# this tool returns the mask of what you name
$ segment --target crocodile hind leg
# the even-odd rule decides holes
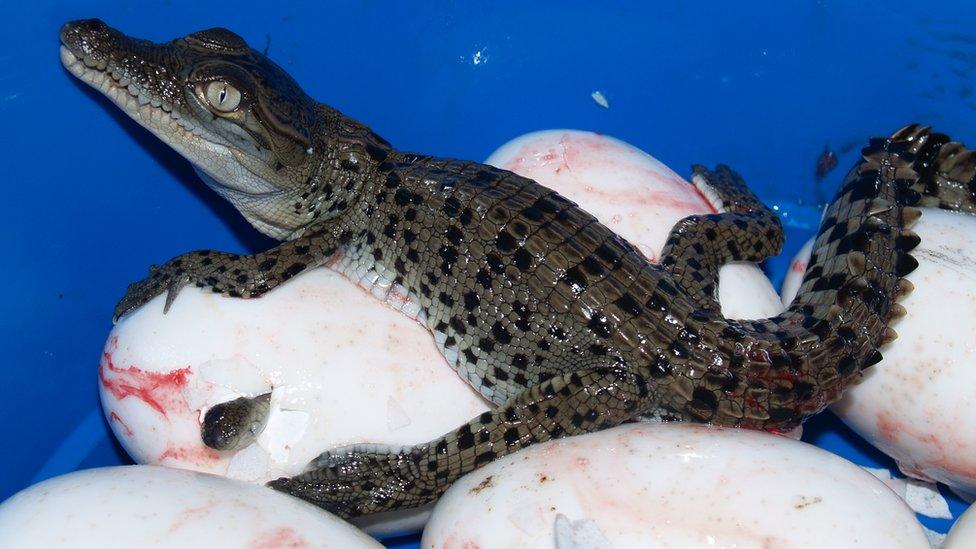
[[[678,222],[672,230],[663,250],[661,263],[677,284],[699,307],[706,309],[718,309],[717,290],[719,269],[725,264],[734,261],[758,262],[779,253],[785,239],[782,226],[777,216],[750,191],[740,176],[725,165],[719,165],[714,172],[694,165],[692,183],[720,209],[721,213],[689,216]]]
[[[325,453],[314,462],[312,470],[292,478],[283,478],[270,482],[269,486],[302,498],[344,518],[402,508],[419,506],[434,500],[461,476],[493,460],[535,443],[566,436],[587,433],[614,426],[633,418],[639,411],[653,407],[656,399],[646,381],[639,375],[622,365],[584,369],[559,376],[524,391],[505,404],[485,413],[450,433],[426,444],[399,450],[373,445],[358,445]]]
[[[183,287],[190,284],[229,296],[246,298],[257,297],[307,269],[321,264],[349,240],[349,234],[334,227],[323,227],[264,252],[253,255],[240,255],[216,251],[196,251],[178,256],[159,267],[151,267],[149,277],[130,285],[125,295],[115,308],[114,319],[118,320],[123,315],[163,293],[167,294],[164,313],[168,311],[176,296]]]

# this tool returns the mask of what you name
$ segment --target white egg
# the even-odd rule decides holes
[[[906,475],[926,480],[942,482],[967,499],[976,496],[976,414],[971,413],[976,405],[976,338],[976,314],[976,248],[971,237],[976,231],[976,216],[924,208],[922,217],[913,228],[922,241],[912,253],[920,266],[906,278],[916,287],[913,292],[899,302],[907,309],[907,316],[892,324],[900,336],[891,344],[881,349],[884,359],[867,371],[863,381],[848,391],[844,398],[830,408],[858,433],[895,460]],[[784,283],[784,302],[791,300],[802,278],[811,251],[807,245],[794,260]]]
[[[929,548],[923,530],[910,509],[878,479],[844,459],[810,445],[767,433],[687,424],[630,424],[601,432],[543,443],[497,460],[462,478],[440,499],[424,532],[421,546],[451,548],[474,547],[591,547],[826,547]]]
[[[383,547],[370,537],[340,519],[304,502],[262,486],[208,474],[154,466],[130,466],[83,470],[48,480],[25,489],[0,505],[0,548],[158,548],[167,547],[192,548],[231,547],[267,548],[300,547]]]
[[[976,505],[973,505],[956,520],[948,534],[941,549],[970,549],[976,546]]]
[[[436,348],[429,332],[408,316],[417,314],[405,292],[370,273],[354,273],[360,288],[330,269],[313,269],[257,300],[228,299],[193,287],[183,289],[165,316],[161,296],[121,321],[111,333],[100,367],[102,403],[116,436],[136,462],[188,468],[258,482],[300,473],[312,459],[329,448],[360,442],[405,445],[425,442],[446,433],[488,409],[488,404],[450,368]],[[554,131],[529,134],[504,145],[488,161],[535,179],[579,203],[653,259],[657,257],[673,224],[686,215],[714,211],[693,187],[651,156],[615,139],[587,132]],[[252,396],[272,391],[270,421],[256,444],[235,453],[210,450],[200,440],[200,420],[211,406],[243,395]],[[737,317],[764,317],[780,312],[779,300],[765,276],[753,265],[729,265],[721,271],[720,294],[725,314]],[[370,532],[388,532],[418,526],[426,516],[421,513],[400,521],[370,520]],[[343,268],[341,258],[333,266]]]

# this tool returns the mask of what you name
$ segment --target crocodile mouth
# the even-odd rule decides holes
[[[60,59],[65,68],[75,76],[107,97],[129,116],[185,155],[191,152],[189,145],[195,145],[192,149],[207,148],[218,148],[226,150],[227,147],[219,143],[217,137],[185,116],[176,111],[171,103],[161,100],[155,95],[112,69],[110,61],[96,59],[93,55],[72,51],[71,47],[62,42],[60,49]]]
[[[233,203],[259,230],[276,238],[287,237],[304,218],[267,219],[265,203],[278,200],[294,203],[295,172],[305,167],[312,150],[302,130],[316,117],[315,104],[296,87],[279,67],[250,49],[242,39],[223,29],[210,29],[162,44],[127,36],[99,20],[91,19],[66,23],[60,31],[60,60],[68,72],[104,95],[130,117],[189,161],[209,187]],[[220,110],[213,101],[224,102],[227,93],[237,94],[234,106]],[[263,85],[269,81],[285,89],[271,101],[263,96],[279,89]],[[294,125],[287,115],[297,115]],[[284,104],[279,114],[273,107]]]

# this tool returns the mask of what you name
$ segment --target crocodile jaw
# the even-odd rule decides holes
[[[189,103],[194,100],[186,96],[179,76],[161,66],[147,72],[135,72],[120,64],[113,53],[131,54],[125,50],[127,43],[146,49],[167,47],[130,39],[99,22],[82,21],[65,25],[61,32],[60,60],[69,72],[107,97],[125,113],[191,162],[208,186],[233,204],[256,229],[273,238],[285,240],[295,233],[295,227],[267,217],[264,205],[290,193],[266,176],[269,152],[259,148],[242,135],[234,143],[203,125]],[[86,25],[94,26],[106,36],[119,42],[114,52],[105,52],[110,48],[90,38]],[[140,85],[139,80],[154,82],[155,86]]]
[[[208,161],[208,157],[226,157],[231,154],[228,147],[220,143],[217,137],[174,110],[173,106],[154,97],[131,81],[116,78],[115,73],[109,71],[106,63],[97,63],[89,56],[79,57],[63,44],[60,47],[60,56],[62,63],[69,72],[107,97],[129,116],[173,148],[190,161],[206,170],[207,165],[212,165],[217,162]]]

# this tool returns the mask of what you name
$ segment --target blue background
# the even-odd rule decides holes
[[[114,304],[129,282],[143,278],[149,265],[198,247],[250,253],[271,245],[199,182],[187,163],[62,69],[57,55],[59,26],[70,19],[99,17],[128,34],[160,41],[212,26],[229,26],[286,68],[314,96],[367,123],[401,149],[482,160],[500,144],[527,131],[557,127],[595,130],[629,141],[686,175],[691,163],[727,162],[740,171],[765,200],[781,207],[790,230],[787,258],[812,234],[817,198],[830,195],[868,135],[886,134],[911,121],[925,122],[963,141],[976,142],[976,99],[972,77],[976,62],[976,5],[971,2],[895,2],[617,3],[427,2],[410,5],[379,2],[282,2],[116,1],[54,2],[6,2],[0,22],[0,162],[3,172],[0,344],[5,360],[0,406],[5,451],[0,457],[0,500],[38,480],[75,469],[125,462],[98,409],[96,368]],[[862,464],[889,466],[890,462],[826,414],[809,422],[806,438]],[[815,161],[826,146],[837,152],[841,165],[820,184],[814,178]],[[601,89],[611,108],[599,108],[589,95]],[[781,280],[786,258],[770,264],[777,284]],[[926,525],[945,532],[950,521],[925,520]],[[952,498],[955,515],[965,507]]]

